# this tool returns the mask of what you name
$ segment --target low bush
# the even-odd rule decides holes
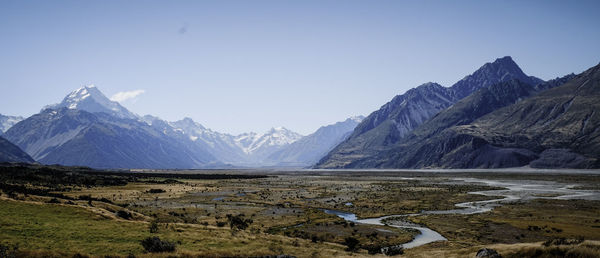
[[[116,214],[117,216],[122,218],[128,220],[132,218],[132,214],[129,212],[122,210],[120,210],[116,212]]]
[[[150,224],[149,228],[149,232],[152,233],[157,233],[159,229],[158,227],[158,223],[156,221],[152,221]]]
[[[165,193],[166,191],[162,189],[151,189],[146,192],[150,193]]]
[[[348,246],[347,247],[346,251],[354,251],[358,249],[360,242],[359,240],[353,237],[346,237],[344,240],[344,245]]]
[[[245,230],[254,221],[251,219],[246,219],[244,218],[244,214],[236,215],[227,214],[227,218],[229,222],[230,228],[236,230],[234,229],[241,230]]]
[[[175,243],[170,243],[172,242],[162,240],[158,237],[149,237],[141,241],[141,243],[145,250],[148,252],[156,253],[157,252],[174,252],[176,248],[176,247]]]

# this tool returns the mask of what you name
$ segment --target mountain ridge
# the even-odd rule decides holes
[[[542,80],[525,74],[509,55],[493,61],[486,63],[474,72],[468,75],[450,87],[444,87],[436,83],[426,83],[407,91],[403,94],[395,96],[392,100],[385,104],[378,110],[374,111],[358,125],[350,137],[337,146],[319,161],[316,168],[335,168],[344,167],[356,160],[375,155],[389,146],[394,144],[420,125],[441,111],[449,107],[478,89],[487,87],[499,82],[516,79],[533,84],[539,84]]]
[[[600,66],[596,66],[577,76],[570,75],[547,82],[538,93],[509,105],[495,109],[465,124],[455,124],[428,138],[422,137],[407,142],[379,155],[376,159],[355,165],[370,167],[387,168],[497,168],[529,166],[539,168],[600,168],[600,129],[600,118],[595,111],[600,109],[600,105],[596,101],[600,96]]]

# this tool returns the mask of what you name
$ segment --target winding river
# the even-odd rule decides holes
[[[519,180],[509,181],[490,180],[471,178],[455,178],[453,183],[470,184],[478,184],[496,187],[502,187],[505,189],[469,192],[471,194],[475,194],[487,196],[499,196],[503,198],[482,201],[468,202],[454,204],[458,209],[445,210],[423,211],[419,213],[399,215],[391,215],[374,218],[358,219],[356,214],[333,210],[323,210],[329,214],[333,214],[348,221],[364,224],[373,225],[385,225],[398,228],[405,228],[417,230],[421,232],[411,241],[402,245],[403,248],[411,248],[438,241],[446,241],[447,239],[437,232],[424,226],[408,222],[404,222],[382,223],[383,220],[394,217],[398,218],[410,216],[416,216],[430,214],[473,214],[482,213],[490,211],[494,208],[506,203],[524,200],[541,199],[554,199],[567,200],[571,199],[600,200],[600,191],[592,190],[586,190],[572,189],[577,185],[569,185],[548,181],[527,181]]]

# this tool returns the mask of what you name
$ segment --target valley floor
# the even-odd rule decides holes
[[[18,256],[138,256],[247,256],[288,255],[300,257],[371,256],[382,247],[399,245],[411,241],[420,231],[383,225],[370,225],[352,222],[324,211],[329,210],[355,214],[358,219],[456,209],[455,204],[497,199],[499,197],[472,193],[497,190],[501,192],[506,187],[479,183],[473,181],[520,182],[524,185],[558,184],[593,193],[585,198],[559,199],[562,194],[527,192],[527,198],[500,203],[488,212],[469,214],[423,214],[404,218],[407,222],[416,223],[434,230],[447,239],[404,250],[405,257],[473,257],[480,248],[493,248],[505,257],[561,257],[571,255],[575,257],[600,257],[600,197],[600,173],[563,173],[492,171],[431,172],[409,171],[256,171],[241,170],[140,172],[143,176],[124,173],[110,173],[60,167],[5,167],[0,167],[0,254],[14,254]],[[149,237],[156,237],[176,244],[175,252],[150,253],[139,243]]]

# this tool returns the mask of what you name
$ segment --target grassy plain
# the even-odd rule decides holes
[[[0,244],[6,247],[18,246],[17,256],[72,256],[76,254],[87,256],[259,256],[284,254],[301,257],[368,256],[368,247],[397,245],[410,241],[418,232],[397,228],[349,223],[322,210],[331,209],[354,213],[361,218],[414,213],[424,210],[442,210],[454,208],[454,203],[495,198],[468,193],[474,191],[499,189],[481,185],[448,183],[452,177],[471,177],[497,179],[549,180],[569,183],[585,189],[598,189],[600,176],[594,175],[475,173],[373,172],[348,172],[198,171],[176,172],[185,174],[224,175],[242,175],[238,177],[190,177],[148,176],[138,177],[82,171],[71,173],[69,167],[48,172],[26,167],[27,177],[14,177],[15,169],[0,170],[2,193],[0,197]],[[558,247],[564,249],[563,255],[575,249],[594,254],[600,253],[596,240],[600,240],[600,201],[566,200],[533,200],[503,205],[487,213],[471,215],[427,215],[411,217],[412,221],[422,224],[439,232],[449,240],[406,250],[404,256],[413,257],[473,257],[481,247],[493,247],[506,257],[549,251],[541,243],[553,238],[584,239],[593,241]],[[152,236],[176,243],[176,253],[147,253],[139,241]],[[241,216],[252,221],[245,230],[230,229],[227,214]],[[359,240],[359,249],[346,251],[345,241],[350,237]],[[149,229],[154,222],[158,231],[151,233]],[[261,177],[243,177],[255,173],[266,175]],[[51,183],[47,178],[62,178]],[[79,180],[90,177],[95,180]]]

